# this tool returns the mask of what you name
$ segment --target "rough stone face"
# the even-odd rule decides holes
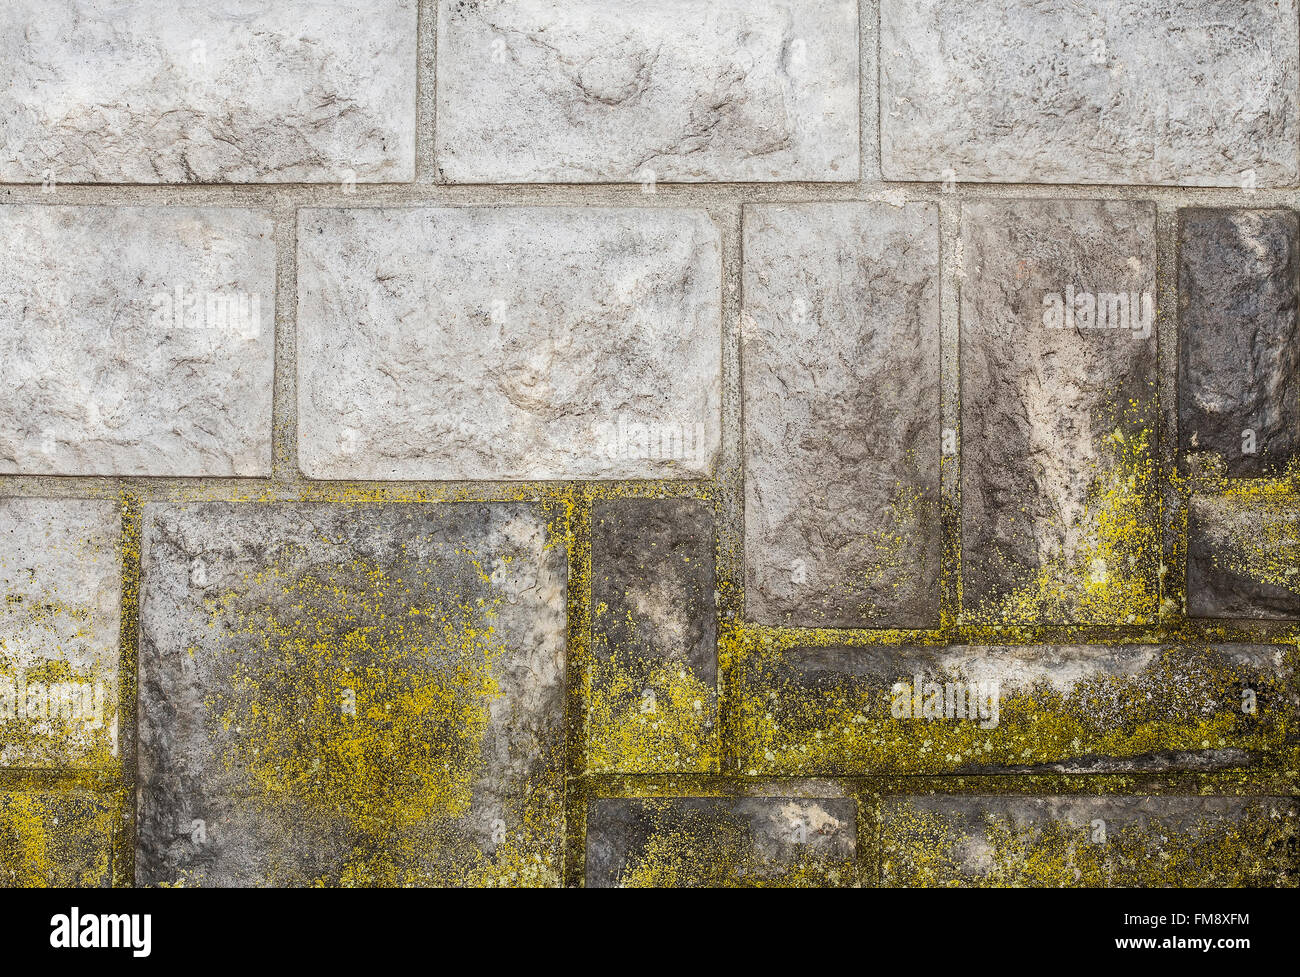
[[[0,501],[0,767],[43,768],[108,768],[116,763],[121,613],[121,517],[118,504],[106,501],[10,499]]]
[[[1156,5],[1145,0],[1115,0],[1087,6],[1060,0],[982,4],[958,0],[881,0],[881,166],[886,179],[1030,183],[1116,183],[1198,186],[1285,186],[1295,183],[1298,172],[1297,48],[1299,27],[1295,0],[1180,0]]]
[[[0,385],[0,473],[72,475],[255,476],[270,473],[275,291],[275,261],[272,222],[264,212],[229,208],[13,206],[0,207],[0,245],[6,256],[6,273],[0,284],[0,355],[6,381]]]
[[[714,0],[706,5],[687,0],[664,0],[651,4],[602,0],[515,0],[509,3],[439,0],[436,152],[443,176],[459,183],[567,182],[856,181],[859,165],[858,4],[852,0]]]
[[[586,883],[588,887],[757,887],[852,886],[855,882],[856,809],[852,798],[800,799],[796,798],[752,797],[726,798],[600,799],[589,802],[587,824]]]
[[[749,206],[744,214],[744,311],[742,319],[745,478],[746,617],[764,624],[849,627],[926,627],[938,624],[940,442],[938,240],[936,207],[926,204],[837,203]]]
[[[887,886],[1094,887],[1291,887],[1297,883],[1295,852],[1300,836],[1300,804],[1293,798],[1199,797],[1119,797],[1042,796],[1038,797],[890,797],[883,800],[881,845],[882,883]]]
[[[122,800],[118,796],[77,789],[56,791],[0,791],[0,888],[107,888],[113,883],[112,856],[114,832],[121,819]]]
[[[290,884],[558,884],[562,872],[564,675],[566,566],[563,539],[539,507],[515,503],[354,506],[303,503],[148,505],[145,511],[140,658],[140,795],[137,881],[211,885]]]
[[[962,646],[947,648],[860,646],[752,648],[733,660],[734,702],[730,715],[740,771],[747,775],[795,776],[903,774],[1197,770],[1249,766],[1262,757],[1296,749],[1300,698],[1295,683],[1299,669],[1294,646],[1226,644],[1211,646]]]
[[[1228,476],[1252,476],[1282,469],[1300,454],[1300,322],[1297,318],[1300,235],[1296,212],[1290,210],[1196,209],[1181,211],[1179,262],[1180,320],[1179,429],[1181,453],[1211,452],[1224,462]]]
[[[694,499],[623,499],[593,504],[591,556],[593,670],[589,711],[589,769],[602,772],[716,772],[719,764],[717,733],[717,616],[715,582],[715,537],[711,505]]]
[[[94,0],[14,0],[6,5],[7,28],[0,41],[0,181],[74,183],[398,182],[414,179],[416,0],[374,0],[363,5],[307,0],[269,5],[253,0],[181,0],[165,4],[136,0],[105,5]]]
[[[720,443],[720,248],[717,230],[703,212],[635,209],[461,208],[306,210],[299,220],[299,427],[301,468],[311,478],[438,479],[684,478],[709,475]]]
[[[962,598],[964,619],[972,622],[1042,624],[1138,624],[1154,620],[1158,598],[1159,544],[1154,460],[1156,436],[1155,207],[1144,202],[1012,200],[967,203],[962,210],[960,332],[962,427]]]
[[[1188,512],[1187,535],[1187,613],[1194,617],[1241,619],[1300,619],[1300,496],[1246,486],[1234,488],[1222,496],[1197,495],[1192,498]]]

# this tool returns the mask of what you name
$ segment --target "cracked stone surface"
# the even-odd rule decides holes
[[[1223,462],[1228,476],[1251,476],[1280,471],[1300,455],[1300,322],[1297,318],[1300,233],[1294,210],[1191,209],[1180,211],[1179,268],[1179,336],[1180,346],[1179,429],[1181,453],[1210,452]]]
[[[1300,804],[1292,797],[1089,797],[1067,796],[1011,797],[978,796],[960,797],[886,797],[882,803],[882,884],[888,886],[1167,887],[1291,887],[1297,882],[1295,851],[1300,830]]]
[[[467,207],[459,208],[304,210],[299,219],[298,325],[300,466],[310,478],[432,479],[690,478],[711,474],[721,435],[721,258],[718,232],[704,212],[644,209]]]
[[[926,627],[938,624],[940,444],[938,210],[930,204],[838,203],[753,205],[745,208],[742,336],[745,490],[746,617],[765,625]]]
[[[109,888],[113,883],[113,838],[118,825],[123,823],[121,796],[73,788],[59,791],[0,791],[0,888]]]
[[[137,872],[140,883],[184,881],[201,885],[302,884],[555,884],[562,870],[562,822],[566,557],[563,539],[539,507],[517,503],[356,506],[302,503],[204,503],[145,507],[140,654],[140,794]]]
[[[886,180],[1034,183],[1099,183],[1242,187],[1291,186],[1300,172],[1297,58],[1299,27],[1296,0],[1180,0],[1156,5],[1145,0],[1114,0],[1084,6],[1067,0],[1016,0],[995,4],[972,4],[965,0],[881,0],[881,166]]]
[[[266,212],[231,208],[11,206],[0,207],[0,246],[6,255],[6,275],[0,283],[0,353],[5,382],[0,385],[0,473],[56,475],[251,476],[270,474],[275,298],[275,260],[272,221]]]
[[[973,620],[1033,623],[1141,623],[1154,617],[1158,591],[1157,491],[1153,475],[1156,424],[1155,207],[1147,202],[1010,200],[965,203],[962,210],[960,306],[963,614]]]
[[[589,802],[587,826],[586,886],[599,888],[661,886],[669,887],[850,886],[855,883],[856,811],[853,798],[801,798],[749,797],[729,798],[599,799]]]
[[[13,0],[6,4],[7,29],[0,40],[0,180],[9,182],[126,183],[400,182],[414,179],[417,0],[373,0],[364,4],[303,0],[268,5],[257,0],[178,0],[165,4],[134,0],[107,5],[96,0]]]
[[[1279,620],[1300,618],[1300,499],[1293,494],[1260,498],[1247,490],[1222,496],[1195,495],[1189,504],[1187,530],[1187,612],[1191,617]]]
[[[108,501],[11,499],[0,499],[0,695],[0,767],[102,769],[116,763],[122,572],[120,545],[122,522],[118,503]]]
[[[853,181],[859,177],[858,4],[852,0],[778,0],[757,4],[744,0],[664,0],[651,4],[620,0],[517,0],[506,4],[483,0],[439,0],[436,154],[443,176],[456,183],[607,182]]]

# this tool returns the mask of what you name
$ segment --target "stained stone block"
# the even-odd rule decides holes
[[[115,766],[118,754],[118,709],[122,568],[120,545],[122,526],[119,505],[110,501],[10,499],[0,499],[0,692],[0,767],[102,769]]]
[[[1300,322],[1297,318],[1297,299],[1300,288],[1300,226],[1292,210],[1194,209],[1181,211],[1179,250],[1180,352],[1179,399],[1180,452],[1186,454],[1208,451],[1224,463],[1228,476],[1253,476],[1283,469],[1300,455]]]
[[[856,884],[856,809],[852,798],[805,799],[768,797],[734,798],[678,798],[650,799],[600,799],[589,802],[587,822],[586,885],[592,887],[842,887]]]
[[[511,0],[439,0],[436,154],[443,176],[456,183],[793,181],[853,181],[859,177],[858,4],[852,0],[711,0],[663,0],[650,4],[621,0]]]
[[[122,800],[118,796],[77,789],[55,791],[0,791],[0,888],[107,888],[113,883],[113,839],[122,821]]]
[[[748,206],[744,213],[744,311],[742,316],[745,484],[746,617],[765,625],[923,628],[938,624],[940,444],[938,235],[936,207],[927,204],[838,203]]]
[[[1141,624],[1155,620],[1160,556],[1154,460],[1156,436],[1155,207],[1146,203],[1083,200],[1053,201],[976,201],[963,205],[961,234],[963,281],[960,289],[962,582],[963,621],[995,624]]]
[[[1297,143],[1300,126],[1297,92],[1300,25],[1295,0],[1173,0],[1169,3],[1115,0],[1079,5],[1068,0],[1021,0],[992,4],[953,0],[880,0],[881,166],[886,179],[1018,183],[1097,183],[1243,187],[1292,186],[1300,172]]]
[[[542,507],[517,503],[369,505],[208,503],[145,506],[140,655],[139,834],[136,869],[138,883],[184,882],[189,885],[547,885],[562,880],[564,668],[566,564],[563,537]]]
[[[534,207],[303,210],[299,219],[298,325],[300,465],[310,478],[440,479],[692,478],[710,474],[720,443],[721,377],[721,263],[718,231],[703,211]]]
[[[695,499],[625,499],[596,503],[592,508],[591,579],[593,661],[588,719],[589,769],[601,772],[717,772],[719,763],[717,731],[717,618],[715,582],[715,537],[711,505]]]
[[[746,775],[792,776],[1040,772],[1079,773],[1239,768],[1283,759],[1300,746],[1296,731],[1300,710],[1296,681],[1300,670],[1294,645],[961,646],[948,648],[847,646],[775,648],[758,643],[733,660],[734,686],[730,742],[736,744],[739,770]]]
[[[4,363],[5,383],[0,386],[0,473],[69,475],[264,476],[270,473],[276,267],[272,222],[266,212],[229,208],[0,206],[0,245],[6,256],[6,274],[0,281],[0,362]]]
[[[1300,804],[1292,797],[1105,797],[1047,796],[1035,797],[887,797],[882,804],[882,884],[892,886],[1165,888],[1293,887],[1298,883],[1296,853],[1300,843]]]
[[[11,0],[6,5],[7,29],[0,38],[0,63],[6,68],[0,93],[0,181],[24,183],[182,183],[394,182],[414,179],[417,0],[373,0],[364,5],[308,0],[268,4],[252,0],[180,0],[165,4],[133,0],[106,5],[95,0]]]
[[[1192,498],[1188,512],[1187,535],[1187,613],[1193,617],[1241,619],[1300,619],[1300,496],[1270,487],[1237,486],[1221,496],[1198,495]]]

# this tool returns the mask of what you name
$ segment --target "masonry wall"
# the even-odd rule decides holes
[[[13,0],[0,41],[0,590],[0,885],[1296,885],[1300,568],[1300,269],[1300,18],[1294,0],[972,4],[955,0],[573,0],[118,4]]]

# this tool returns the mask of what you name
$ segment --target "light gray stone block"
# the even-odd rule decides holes
[[[1012,0],[1000,3],[972,3],[967,0],[881,0],[881,166],[886,179],[974,182],[1119,183],[1197,186],[1281,186],[1294,184],[1300,171],[1297,51],[1299,30],[1296,0],[1112,0],[1080,5],[1069,0]]]
[[[469,207],[459,208],[303,210],[299,218],[299,447],[301,469],[311,478],[436,479],[689,478],[710,474],[720,442],[721,279],[719,233],[703,212],[646,209]]]
[[[744,215],[744,311],[742,316],[745,483],[746,617],[764,624],[843,627],[876,626],[925,627],[938,624],[940,444],[938,229],[937,210],[930,204],[837,203],[749,206]]]
[[[71,475],[252,476],[269,475],[274,344],[275,262],[272,221],[266,213],[236,208],[0,206],[0,245],[8,263],[0,288],[0,362],[5,363],[5,383],[0,386],[0,473]]]
[[[439,0],[436,152],[443,176],[457,183],[851,181],[859,178],[858,5],[854,0],[737,0],[636,2],[632,0]]]
[[[106,4],[93,0],[14,0],[6,4],[6,28],[0,42],[0,182],[125,183],[400,182],[414,179],[417,0],[373,0],[364,4],[309,0],[268,4],[255,0],[178,0],[165,4],[136,0]]]

